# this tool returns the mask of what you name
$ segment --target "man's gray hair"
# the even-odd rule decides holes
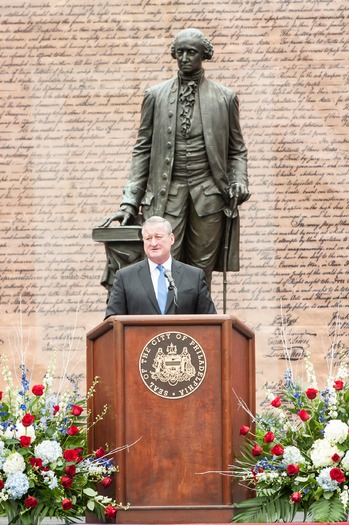
[[[165,225],[168,234],[170,235],[172,232],[172,227],[171,223],[162,217],[158,216],[152,216],[145,221],[142,226],[142,234],[143,236],[143,232],[148,226],[156,224],[161,224]]]
[[[176,59],[175,46],[179,37],[186,33],[194,37],[197,37],[202,43],[204,47],[204,51],[203,60],[211,60],[213,56],[214,51],[213,46],[208,38],[204,34],[204,33],[199,30],[195,28],[188,28],[179,32],[175,37],[171,45],[171,54],[172,58]]]

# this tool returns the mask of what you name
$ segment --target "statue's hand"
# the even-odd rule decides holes
[[[132,222],[131,219],[133,219],[134,215],[130,212],[126,210],[118,210],[117,212],[111,215],[105,217],[102,222],[98,227],[102,228],[103,227],[108,227],[111,223],[115,221],[119,221],[122,227],[123,226],[124,226],[130,222]]]
[[[245,184],[239,183],[234,183],[229,186],[228,191],[230,199],[235,203],[235,206],[242,203],[243,202],[249,198],[250,194]]]

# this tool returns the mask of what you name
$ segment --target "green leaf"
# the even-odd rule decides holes
[[[91,512],[94,511],[95,507],[95,502],[92,500],[88,500],[87,505],[87,507]]]
[[[346,518],[347,514],[341,502],[338,494],[334,493],[331,499],[320,498],[319,500],[312,503],[309,508],[309,513],[312,521],[317,522],[338,522],[342,521]]]
[[[239,509],[231,521],[235,523],[268,523],[284,521],[285,522],[292,522],[296,513],[297,507],[293,504],[290,503],[288,496],[282,494],[279,496],[274,496],[272,497],[264,496],[251,499],[233,505],[234,508]]]
[[[83,493],[90,497],[94,497],[98,495],[98,492],[94,490],[91,488],[85,488],[84,490],[83,488]]]

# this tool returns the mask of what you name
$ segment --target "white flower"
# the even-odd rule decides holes
[[[14,499],[18,499],[28,492],[29,486],[29,481],[26,475],[20,472],[15,472],[8,477],[5,483],[5,487],[10,497]]]
[[[333,492],[333,491],[337,490],[339,484],[336,480],[332,480],[330,476],[330,472],[332,469],[332,467],[327,467],[320,472],[318,477],[316,479],[320,487],[327,491]]]
[[[347,451],[343,458],[341,462],[341,466],[344,470],[348,471],[349,469],[349,451]]]
[[[17,452],[14,452],[8,456],[4,463],[2,467],[3,471],[9,476],[12,474],[20,472],[24,472],[25,468],[25,462],[23,456]]]
[[[63,452],[61,447],[59,443],[55,441],[44,440],[43,442],[37,445],[34,449],[35,456],[42,459],[43,465],[46,465],[57,460],[61,456]]]
[[[331,420],[326,426],[324,432],[324,438],[332,444],[339,443],[343,443],[348,436],[348,425],[343,422],[339,420]]]
[[[282,463],[285,465],[303,463],[305,462],[305,459],[298,448],[294,446],[286,446],[284,449],[284,453],[282,459]]]
[[[23,424],[21,423],[16,423],[16,424],[7,428],[4,435],[6,439],[18,439],[22,436],[27,436],[31,438],[31,442],[32,444],[35,440],[36,436],[34,427],[31,425],[27,427],[23,426]]]
[[[317,439],[310,450],[310,456],[314,466],[317,468],[325,467],[333,465],[332,456],[337,453],[342,459],[344,453],[334,444],[331,443],[325,439]]]
[[[54,471],[50,470],[48,471],[43,471],[42,473],[44,480],[44,482],[48,484],[49,488],[52,489],[56,488],[58,486],[58,482],[55,474]]]
[[[339,496],[342,504],[345,510],[348,504],[349,499],[348,488],[346,485],[344,485],[341,492],[340,492]]]

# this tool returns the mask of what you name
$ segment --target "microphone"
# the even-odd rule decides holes
[[[167,279],[169,283],[168,289],[171,290],[175,290],[176,288],[176,286],[173,279],[171,272],[169,270],[165,269],[164,272],[165,276]]]
[[[166,269],[164,271],[165,276],[167,279],[169,283],[168,290],[173,290],[174,294],[174,298],[175,310],[176,314],[178,310],[178,305],[177,288],[175,284],[174,280],[170,271]]]

